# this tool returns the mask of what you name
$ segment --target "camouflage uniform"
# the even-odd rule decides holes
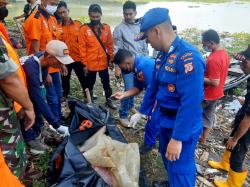
[[[0,144],[5,160],[12,171],[17,177],[21,177],[27,163],[25,148],[25,146],[21,132],[20,125],[15,112],[13,108],[13,101],[7,98],[2,89],[0,89]],[[13,66],[14,62],[11,61],[7,55],[3,41],[3,40],[0,36],[0,69],[3,70],[4,67],[12,68],[12,72],[9,70],[9,74],[15,72],[15,68]],[[7,77],[6,73],[7,69],[5,71],[0,71],[0,77],[2,78]],[[5,76],[1,75],[5,72]]]

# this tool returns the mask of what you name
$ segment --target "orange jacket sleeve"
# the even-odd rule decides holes
[[[109,26],[108,28],[108,39],[106,48],[107,48],[108,53],[110,56],[111,61],[113,61],[114,54],[113,56],[114,49],[114,46],[112,34]]]
[[[87,28],[83,25],[80,29],[79,35],[78,37],[79,45],[79,49],[80,53],[81,63],[87,66],[87,51],[86,36],[86,29],[84,28]]]
[[[26,35],[26,37],[30,39],[31,40],[36,40],[40,41],[42,33],[41,32],[42,28],[41,28],[42,26],[41,19],[37,19],[33,17],[29,17],[25,22],[24,24],[24,28]]]
[[[9,36],[8,37],[8,33],[4,24],[0,21],[0,30],[1,32],[4,36],[7,42],[11,45],[12,45],[12,41],[11,43]]]

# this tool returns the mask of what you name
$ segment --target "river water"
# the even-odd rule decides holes
[[[221,32],[225,31],[233,33],[234,32],[245,32],[250,33],[250,3],[243,3],[235,2],[221,3],[211,4],[203,3],[181,2],[150,2],[152,3],[138,4],[138,17],[143,16],[144,13],[151,8],[156,7],[164,7],[169,8],[171,17],[173,24],[177,25],[178,30],[182,30],[193,27],[204,30],[211,28]],[[100,0],[95,2],[101,3],[103,10],[103,21],[111,25],[112,28],[120,22],[122,18],[122,5],[114,1]],[[87,16],[87,11],[88,7],[93,1],[88,0],[84,0],[79,1],[75,0],[69,0],[69,5],[70,13],[72,17],[77,18]],[[16,16],[21,14],[25,2],[21,2],[19,3],[14,3],[9,5],[10,17]]]

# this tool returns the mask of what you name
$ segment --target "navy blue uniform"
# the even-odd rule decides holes
[[[141,90],[145,89],[148,87],[152,80],[152,76],[155,64],[155,60],[148,57],[142,56],[137,56],[135,57],[134,68],[135,78],[134,83],[135,87]],[[138,80],[138,78],[142,78],[143,79],[142,81]]]
[[[155,101],[157,100],[159,108],[160,136],[159,134],[160,146],[160,150],[164,164],[169,176],[169,183],[171,187],[194,187],[195,185],[196,172],[194,152],[199,136],[202,131],[202,110],[201,103],[203,99],[204,91],[203,92],[204,78],[205,62],[198,50],[177,36],[167,53],[160,52],[156,61],[152,81],[146,92],[143,102],[141,105],[140,112],[146,115],[150,114]],[[168,143],[172,138],[182,142],[182,150],[179,160],[172,162],[166,160],[165,155]]]
[[[150,84],[152,81],[152,77],[154,69],[155,64],[155,60],[152,59],[147,57],[141,56],[136,56],[135,59],[135,75],[136,77],[134,81],[135,87],[141,90],[146,89],[147,91],[147,88]],[[144,141],[146,145],[152,146],[156,144],[156,139],[159,134],[159,120],[158,116],[159,112],[159,107],[155,106],[154,112],[152,108],[150,115],[151,117],[147,122],[145,126]],[[137,79],[137,77],[145,79],[143,80],[145,81],[141,81]],[[152,107],[156,104],[154,103]]]
[[[33,104],[36,117],[35,119],[35,123],[32,128],[27,131],[23,132],[24,139],[27,141],[34,140],[40,133],[41,129],[43,126],[43,120],[42,116],[55,128],[59,128],[59,120],[52,112],[46,101],[44,83],[46,80],[48,72],[47,68],[41,70],[38,57],[44,54],[42,53],[37,53],[36,56],[31,57],[27,60],[24,62],[23,67],[26,77],[27,86],[29,95],[31,100]]]

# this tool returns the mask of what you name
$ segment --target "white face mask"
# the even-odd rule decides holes
[[[52,15],[54,15],[55,11],[56,13],[57,7],[58,6],[47,5],[46,8],[47,12]]]

